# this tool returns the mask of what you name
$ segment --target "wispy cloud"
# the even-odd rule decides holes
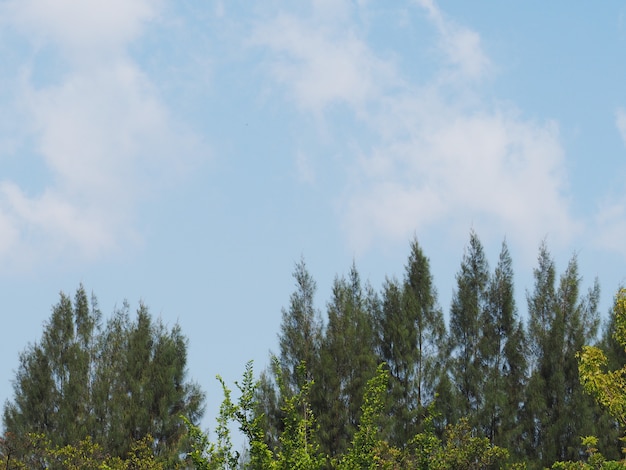
[[[119,52],[131,41],[141,34],[146,22],[154,19],[159,13],[161,1],[139,0],[130,1],[120,0],[112,0],[105,2],[88,2],[77,0],[9,0],[3,7],[3,16],[6,22],[28,35],[39,44],[53,43],[62,48],[65,54],[81,53],[81,60],[86,60],[88,55],[99,61],[103,52]]]
[[[482,48],[480,36],[477,32],[456,23],[447,18],[433,0],[416,0],[416,4],[422,7],[428,14],[429,18],[436,28],[439,35],[438,45],[445,62],[456,70],[457,78],[469,79],[473,80],[482,78],[492,70],[492,64]]]
[[[39,83],[30,72],[37,67],[37,54],[25,55],[19,84],[14,91],[29,132],[19,148],[36,156],[49,176],[37,190],[23,188],[20,181],[4,180],[0,182],[0,231],[6,235],[0,239],[0,253],[16,264],[27,263],[27,257],[54,258],[99,258],[138,240],[135,224],[135,212],[140,201],[181,174],[194,137],[172,118],[149,79],[128,53],[127,48],[142,33],[146,22],[157,17],[159,2],[137,1],[86,2],[76,1],[19,0],[3,4],[3,21],[11,26],[22,39],[29,38],[33,49],[44,47],[53,48],[62,59],[63,74],[56,83]]]
[[[331,19],[333,14],[339,15],[339,20],[345,16],[343,9],[331,8],[323,8],[324,15],[306,19],[287,14],[280,14],[269,22],[265,22],[256,29],[251,39],[252,44],[267,47],[275,53],[269,63],[269,70],[275,81],[291,93],[298,106],[305,110],[320,113],[333,104],[348,104],[354,108],[358,108],[381,94],[380,84],[386,84],[394,78],[394,71],[390,64],[376,57],[350,27],[343,29],[344,24],[336,18]]]
[[[436,224],[444,224],[448,227],[463,226],[463,238],[470,224],[485,225],[483,232],[496,232],[524,245],[534,254],[538,242],[549,232],[551,238],[564,243],[580,230],[580,224],[571,215],[563,153],[557,124],[549,121],[539,122],[523,118],[515,107],[480,98],[480,82],[491,77],[493,64],[483,49],[479,33],[449,20],[433,1],[423,0],[415,4],[435,27],[434,45],[441,57],[440,68],[428,83],[415,83],[395,64],[378,56],[367,40],[367,34],[345,13],[339,21],[316,23],[298,17],[282,14],[255,32],[255,41],[271,50],[270,69],[275,81],[294,97],[297,105],[305,111],[321,113],[333,102],[351,106],[354,119],[367,127],[370,137],[345,163],[349,170],[348,184],[339,194],[338,213],[351,244],[357,249],[365,249],[373,243],[406,238]],[[472,100],[462,100],[468,89]]]

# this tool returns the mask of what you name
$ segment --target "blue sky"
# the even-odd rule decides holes
[[[625,281],[626,242],[626,86],[626,6],[614,0],[597,5],[573,2],[355,1],[249,2],[130,0],[2,0],[0,4],[0,264],[4,335],[1,342],[0,399],[9,399],[19,351],[38,338],[61,289],[71,294],[81,282],[97,295],[105,316],[126,299],[135,307],[141,299],[169,325],[178,321],[190,341],[189,373],[209,393],[205,427],[212,427],[220,396],[214,378],[219,372],[229,383],[239,378],[248,359],[263,369],[275,344],[283,306],[288,305],[294,264],[303,256],[318,285],[318,306],[323,313],[335,275],[346,273],[354,259],[362,277],[378,289],[386,276],[402,276],[411,237],[416,236],[430,260],[442,308],[448,310],[456,273],[472,228],[479,234],[493,267],[505,237],[513,255],[519,311],[525,313],[524,291],[531,288],[538,244],[545,238],[561,272],[573,253],[577,252],[585,287],[597,276],[603,291],[601,313],[606,314],[617,286]]]

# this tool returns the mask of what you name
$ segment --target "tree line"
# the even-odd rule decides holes
[[[618,370],[626,363],[625,330],[613,315],[601,331],[598,307],[600,291],[597,280],[585,291],[575,255],[560,275],[545,242],[540,245],[531,289],[526,292],[527,311],[523,321],[515,301],[513,262],[505,241],[492,271],[479,238],[472,230],[460,266],[448,315],[443,316],[429,262],[417,240],[412,240],[402,279],[388,277],[378,290],[363,282],[354,263],[346,276],[336,276],[323,316],[316,302],[316,284],[303,259],[294,265],[295,288],[283,313],[271,367],[255,378],[250,363],[238,388],[238,401],[223,381],[224,398],[214,432],[216,443],[197,427],[206,399],[198,385],[186,376],[187,341],[177,325],[170,329],[152,318],[147,307],[141,303],[132,319],[127,302],[105,322],[95,300],[80,286],[73,299],[62,293],[40,340],[23,350],[13,384],[14,396],[3,408],[4,435],[0,442],[0,456],[6,468],[416,468],[585,468],[584,459],[606,469],[619,459],[626,404],[622,375],[602,375],[605,369]],[[236,423],[248,441],[248,451],[242,455],[232,450],[230,423]]]
[[[294,275],[296,288],[282,313],[277,356],[280,367],[262,373],[258,395],[258,414],[263,417],[267,446],[279,449],[284,416],[280,405],[310,382],[310,405],[319,427],[318,438],[323,453],[332,457],[345,454],[359,425],[366,383],[375,375],[377,365],[383,363],[389,376],[384,414],[380,423],[384,440],[397,449],[405,449],[431,418],[435,436],[443,437],[448,426],[465,419],[475,434],[487,438],[490,444],[508,449],[510,461],[524,463],[530,468],[545,468],[556,462],[582,458],[581,436],[600,436],[599,446],[609,458],[618,459],[621,454],[619,422],[582,391],[576,355],[584,345],[600,344],[608,352],[613,369],[626,360],[623,347],[613,339],[614,323],[608,323],[600,336],[598,306],[600,290],[597,280],[584,291],[575,254],[560,275],[546,244],[541,243],[533,275],[534,285],[527,293],[527,314],[523,322],[515,298],[513,263],[505,241],[492,271],[478,236],[472,231],[458,271],[447,324],[438,300],[429,262],[417,240],[413,239],[402,279],[387,278],[379,291],[362,282],[354,264],[346,276],[336,277],[327,305],[325,322],[314,301],[316,285],[303,260],[296,264]],[[282,389],[276,385],[279,380],[287,384]],[[305,372],[300,371],[299,364],[306,364]]]

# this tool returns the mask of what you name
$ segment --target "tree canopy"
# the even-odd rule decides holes
[[[180,416],[184,415],[196,423],[203,413],[204,395],[199,386],[187,379],[187,341],[178,325],[168,329],[160,320],[154,321],[145,305],[140,304],[133,321],[130,316],[127,302],[104,324],[95,296],[89,299],[82,284],[72,299],[62,292],[40,340],[30,345],[21,353],[14,383],[14,397],[5,404],[3,418],[6,435],[18,442],[32,433],[40,435],[54,446],[74,445],[89,437],[108,454],[118,457],[126,456],[135,443],[151,434],[154,454],[165,461],[175,461],[184,449],[185,428]]]
[[[62,293],[39,339],[21,352],[14,382],[14,396],[4,405],[4,435],[0,442],[0,457],[6,468],[125,468],[270,469],[468,469],[521,468],[594,469],[625,468],[626,461],[619,461],[626,418],[626,289],[620,289],[602,336],[598,337],[600,288],[596,280],[585,292],[577,258],[574,254],[561,274],[545,242],[540,245],[532,288],[526,292],[526,313],[516,303],[513,261],[505,241],[492,271],[479,236],[472,231],[456,277],[456,287],[446,316],[438,303],[436,284],[422,246],[413,239],[402,278],[387,277],[379,291],[362,279],[354,261],[347,276],[336,276],[324,309],[316,306],[316,283],[302,258],[294,267],[295,288],[283,313],[278,335],[278,354],[271,359],[271,366],[256,379],[250,362],[234,392],[220,379],[224,395],[215,430],[215,443],[196,425],[203,412],[204,394],[187,376],[187,340],[178,325],[168,328],[141,303],[132,316],[127,302],[104,320],[94,296],[89,297],[81,285],[72,298]],[[243,453],[233,450],[232,426],[238,427],[248,444]]]

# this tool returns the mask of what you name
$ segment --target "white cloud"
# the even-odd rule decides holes
[[[366,44],[349,29],[342,29],[345,23],[319,22],[314,19],[304,20],[291,15],[280,14],[273,20],[257,28],[252,37],[253,44],[270,48],[275,54],[270,66],[270,72],[277,82],[292,92],[296,102],[301,108],[318,113],[324,111],[329,105],[346,103],[357,109],[380,93],[379,84],[388,82],[393,79],[394,73],[392,66],[371,53]]]
[[[459,74],[466,80],[483,78],[492,68],[491,62],[482,49],[480,37],[478,33],[455,23],[447,18],[437,6],[433,0],[419,0],[415,2],[427,11],[430,19],[437,29],[439,36],[439,47],[449,65],[457,69]]]
[[[522,118],[513,106],[481,101],[479,91],[471,89],[477,80],[489,77],[494,65],[482,49],[480,34],[447,19],[432,0],[417,1],[436,29],[436,41],[443,65],[429,83],[411,83],[394,64],[378,57],[353,21],[316,23],[283,14],[255,32],[255,41],[271,50],[271,72],[274,79],[294,96],[302,109],[316,113],[324,112],[330,104],[341,103],[350,106],[359,125],[365,125],[372,136],[345,165],[351,168],[348,184],[339,197],[338,210],[351,246],[365,250],[372,242],[405,239],[417,231],[440,224],[456,227],[485,224],[480,233],[491,232],[524,245],[529,253],[534,253],[538,242],[547,235],[563,244],[582,229],[572,217],[567,196],[567,179],[558,128],[554,122],[537,122]],[[461,100],[468,89],[473,100]]]
[[[10,0],[4,6],[2,14],[17,28],[40,42],[54,42],[66,52],[73,53],[80,51],[84,60],[86,55],[97,57],[105,49],[118,49],[123,48],[140,34],[144,23],[157,17],[161,0],[110,0],[103,2],[96,0]]]
[[[100,258],[131,243],[136,244],[140,238],[136,231],[136,213],[140,203],[181,176],[189,162],[188,157],[198,151],[191,148],[198,140],[173,120],[149,79],[127,53],[126,48],[142,32],[143,23],[158,15],[157,3],[139,0],[106,2],[76,1],[21,0],[4,5],[16,30],[27,36],[36,31],[37,41],[54,44],[63,56],[70,58],[63,76],[56,84],[40,86],[29,74],[36,58],[23,63],[24,74],[15,94],[29,130],[20,147],[38,157],[50,176],[40,187],[25,189],[20,181],[0,180],[0,255],[18,265],[28,264],[30,258]]]
[[[372,152],[371,156],[359,159],[359,185],[348,195],[345,210],[348,231],[353,243],[362,247],[378,239],[406,239],[411,233],[436,223],[465,221],[467,227],[473,222],[488,225],[485,231],[496,232],[522,244],[528,244],[531,252],[542,237],[549,233],[560,241],[566,241],[581,229],[569,215],[568,202],[564,195],[566,191],[563,156],[556,125],[548,123],[543,125],[522,121],[510,110],[468,114],[448,109],[433,108],[430,115],[457,115],[453,120],[421,123],[419,115],[415,119],[416,124],[409,139],[400,137]],[[387,122],[401,118],[393,115],[384,115]]]
[[[616,125],[622,139],[626,146],[626,111],[622,108],[618,108],[616,112]]]

